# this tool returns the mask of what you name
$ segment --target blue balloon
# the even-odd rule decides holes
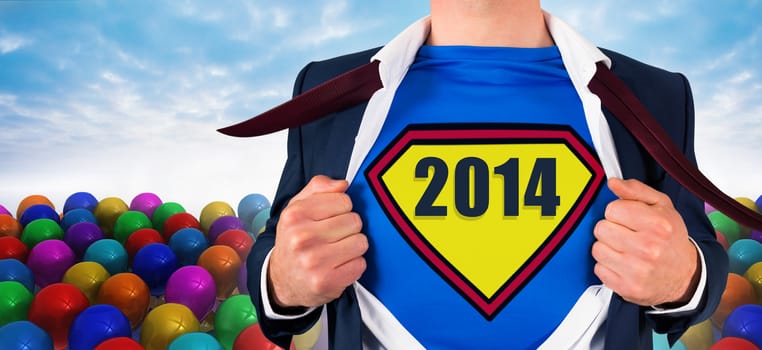
[[[33,273],[30,268],[21,262],[15,259],[2,259],[0,262],[0,281],[17,281],[26,287],[31,293],[35,293],[34,287],[35,285]]]
[[[219,342],[219,341],[209,334],[201,332],[189,332],[191,333],[186,333],[179,336],[172,341],[167,348],[167,350],[224,350],[224,347]]]
[[[199,257],[209,246],[207,239],[203,232],[195,228],[185,228],[177,231],[170,237],[169,244],[170,247],[177,257],[180,266],[196,265]]]
[[[124,247],[117,241],[113,239],[102,239],[91,243],[86,250],[83,257],[83,261],[92,261],[101,264],[109,273],[112,276],[118,273],[127,272],[128,266],[128,255]]]
[[[72,226],[78,223],[83,222],[88,222],[96,224],[98,223],[96,218],[92,212],[86,209],[81,208],[77,208],[69,211],[65,213],[61,222],[61,226],[65,232]]]
[[[139,276],[148,286],[153,296],[160,296],[164,294],[167,280],[175,270],[179,268],[177,257],[169,246],[161,243],[151,243],[140,249],[134,256],[132,266],[132,272]]]
[[[52,337],[41,328],[30,321],[20,321],[12,322],[0,327],[0,350],[54,350]]]
[[[56,223],[60,223],[60,217],[58,213],[53,208],[48,205],[44,204],[37,204],[30,206],[24,210],[19,219],[19,223],[20,223],[22,227],[25,227],[31,222],[38,219],[49,219],[55,221]]]
[[[743,275],[750,266],[757,262],[762,261],[762,243],[752,239],[739,239],[730,246],[728,250],[729,264],[729,272],[741,275]]]
[[[737,337],[745,339],[753,343],[758,347],[762,348],[762,305],[750,304],[746,304],[736,307],[726,318],[722,332],[722,337]]]
[[[115,306],[107,304],[100,304],[88,307],[77,316],[73,322],[69,331],[68,344],[70,350],[92,350],[99,344],[104,341],[112,338],[121,337],[131,337],[132,332],[130,323],[126,316]]]
[[[238,204],[238,216],[244,224],[248,232],[257,233],[252,230],[251,224],[257,214],[263,210],[271,206],[270,201],[263,195],[254,193],[246,195]]]
[[[249,231],[255,235],[256,238],[259,234],[265,226],[267,222],[270,217],[270,208],[266,208],[258,213],[254,218],[251,224],[251,231]]]
[[[80,208],[85,209],[93,213],[99,201],[91,194],[86,192],[78,192],[69,196],[65,202],[63,210],[64,214],[69,212],[71,210]]]
[[[687,350],[687,348],[682,342],[678,340],[671,348],[669,345],[668,340],[666,334],[660,334],[652,331],[653,345],[653,350]]]

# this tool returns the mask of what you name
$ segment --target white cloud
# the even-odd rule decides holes
[[[0,33],[0,55],[9,53],[17,50],[30,43],[28,39],[17,35]]]

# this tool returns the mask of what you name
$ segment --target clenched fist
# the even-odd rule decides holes
[[[324,176],[316,176],[296,195],[282,211],[276,230],[276,241],[269,260],[268,280],[271,297],[278,306],[285,307],[303,306],[308,307],[319,306],[338,298],[345,288],[360,278],[366,267],[366,263],[363,255],[368,249],[368,238],[361,232],[362,222],[358,214],[353,212],[351,199],[345,192],[349,186],[346,180],[333,180]]]
[[[592,255],[597,262],[594,271],[603,283],[628,301],[639,305],[686,304],[695,291],[700,273],[700,267],[697,249],[689,239],[686,226],[668,196],[636,180],[609,179],[608,188],[620,198],[608,204],[605,213],[605,219],[599,221],[594,230],[594,235],[597,240],[592,246]]]

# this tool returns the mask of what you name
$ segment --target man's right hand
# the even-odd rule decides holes
[[[275,245],[271,253],[268,272],[268,280],[271,299],[280,307],[310,307],[323,305],[339,297],[345,288],[360,278],[366,267],[366,263],[363,255],[368,249],[368,238],[361,232],[362,222],[358,214],[353,212],[351,199],[345,192],[350,184],[344,180],[333,180],[324,176],[315,176],[289,203],[281,213],[277,227]]]

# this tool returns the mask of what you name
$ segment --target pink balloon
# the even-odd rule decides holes
[[[60,240],[45,240],[33,247],[29,254],[27,261],[28,266],[35,276],[35,282],[41,289],[51,284],[61,282],[62,278],[65,273],[75,262],[75,255],[73,251],[67,244]]]

